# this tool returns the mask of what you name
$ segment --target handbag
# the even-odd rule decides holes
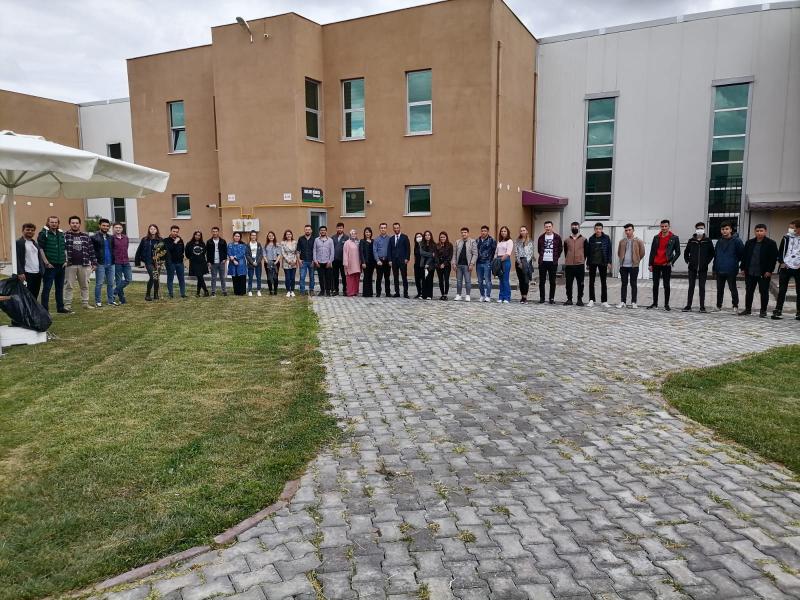
[[[493,259],[491,267],[492,274],[497,277],[500,277],[503,273],[503,261],[498,257]]]

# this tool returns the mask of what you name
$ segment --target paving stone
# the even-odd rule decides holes
[[[229,577],[234,586],[237,591],[242,591],[247,590],[259,584],[268,583],[276,583],[282,580],[276,569],[273,565],[267,565],[262,568],[252,571],[244,573],[233,573]]]
[[[181,593],[184,600],[204,600],[212,597],[222,595],[232,595],[235,591],[231,583],[227,577],[220,577],[208,581],[202,585],[183,589]]]
[[[105,596],[105,600],[144,600],[151,594],[151,587],[148,585],[142,585],[131,589],[110,593]]]
[[[262,588],[266,595],[268,600],[284,600],[288,598],[295,597],[305,594],[309,594],[313,599],[315,596],[315,592],[311,583],[305,575],[298,575],[293,578],[283,582],[264,585]]]

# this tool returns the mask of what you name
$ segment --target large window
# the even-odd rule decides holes
[[[713,128],[711,146],[711,157],[708,198],[708,225],[710,237],[717,240],[720,236],[720,226],[723,221],[731,221],[737,227],[741,211],[745,154],[750,87],[749,83],[718,86],[714,88]]]
[[[407,81],[407,133],[412,135],[417,134],[432,134],[432,79],[431,70],[407,72]]]
[[[361,217],[365,216],[365,193],[364,189],[345,189],[343,192],[343,216],[350,217]]]
[[[365,136],[365,113],[364,90],[364,78],[348,80],[342,81],[343,100],[343,139],[363,139]]]
[[[321,112],[319,99],[320,97],[319,91],[320,83],[310,79],[305,79],[305,86],[306,125],[306,137],[312,139],[317,140],[321,139],[320,130],[321,132],[320,121]]]
[[[587,101],[587,123],[584,201],[584,219],[609,219],[611,215],[612,181],[613,169],[615,114],[615,98],[606,98],[592,99]]]
[[[408,186],[406,189],[406,215],[411,216],[426,216],[431,214],[431,197],[430,186],[426,185],[424,186]]]
[[[187,219],[191,218],[190,196],[186,194],[178,194],[173,196],[174,214],[174,218],[181,219]]]
[[[168,109],[170,129],[170,152],[175,153],[187,152],[187,137],[185,125],[184,106],[184,101],[168,102]]]

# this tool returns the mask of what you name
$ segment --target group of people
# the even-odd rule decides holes
[[[607,279],[612,267],[612,242],[599,221],[588,238],[581,235],[579,222],[572,222],[569,235],[562,238],[548,220],[535,243],[524,225],[513,240],[508,226],[500,227],[496,241],[484,225],[473,239],[467,226],[460,229],[460,236],[452,242],[444,230],[436,238],[430,230],[415,234],[412,242],[398,224],[380,223],[377,237],[368,226],[360,239],[355,228],[346,233],[342,222],[331,237],[324,225],[315,233],[308,224],[298,240],[288,228],[280,239],[270,230],[262,243],[257,232],[235,232],[228,243],[215,226],[206,241],[199,230],[184,244],[178,225],[172,225],[168,236],[162,238],[157,224],[150,224],[135,253],[134,263],[147,269],[146,301],[159,300],[160,273],[166,271],[168,297],[174,298],[174,281],[177,277],[180,296],[186,298],[185,260],[196,283],[196,295],[227,295],[227,275],[231,278],[234,295],[261,295],[264,278],[270,295],[278,295],[278,274],[283,268],[286,297],[295,297],[298,268],[300,294],[314,294],[315,274],[319,281],[319,295],[334,296],[341,294],[368,297],[384,295],[409,298],[408,266],[412,258],[416,297],[430,301],[434,296],[434,277],[438,278],[439,300],[449,299],[451,273],[456,273],[456,300],[471,301],[472,275],[476,273],[481,302],[492,302],[493,276],[499,280],[498,304],[511,302],[510,272],[513,265],[518,281],[521,304],[527,301],[536,266],[539,270],[539,303],[555,303],[556,276],[562,256],[566,283],[566,305],[584,306],[584,283],[588,269],[589,296],[586,305],[609,307]],[[767,236],[766,225],[756,224],[753,237],[744,244],[729,221],[721,224],[721,237],[715,245],[706,233],[705,223],[698,223],[683,252],[668,219],[663,219],[650,247],[648,268],[652,272],[653,294],[649,309],[659,308],[659,293],[663,287],[663,309],[669,311],[671,272],[682,254],[688,268],[688,297],[683,311],[691,311],[696,289],[700,312],[706,312],[705,294],[709,268],[716,278],[716,305],[721,311],[726,287],[730,290],[734,314],[751,315],[756,289],[760,295],[760,317],[767,317],[770,281],[777,265],[780,290],[772,318],[780,320],[790,280],[800,289],[800,219],[793,220],[779,245]],[[102,306],[102,289],[105,284],[108,305],[125,304],[125,288],[132,278],[127,239],[122,224],[100,219],[98,232],[90,235],[81,230],[81,218],[72,216],[67,231],[60,231],[58,217],[51,217],[37,237],[34,224],[24,223],[17,245],[18,273],[37,297],[41,282],[41,304],[49,310],[50,289],[54,286],[58,312],[71,312],[74,286],[80,287],[82,306],[89,308],[89,282],[91,271],[96,271],[94,306]],[[616,248],[621,284],[619,308],[637,308],[639,268],[646,253],[644,242],[636,236],[633,224],[628,223]],[[737,274],[745,276],[745,306],[740,311]],[[598,278],[600,285],[599,300],[595,290]],[[210,273],[210,292],[204,279]],[[800,298],[796,318],[800,321]],[[394,293],[389,288],[392,274]]]

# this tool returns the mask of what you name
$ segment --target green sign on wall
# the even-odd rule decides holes
[[[323,199],[323,193],[321,189],[317,188],[312,188],[303,187],[301,190],[301,194],[302,202],[311,203],[317,203],[322,204],[324,200]]]

